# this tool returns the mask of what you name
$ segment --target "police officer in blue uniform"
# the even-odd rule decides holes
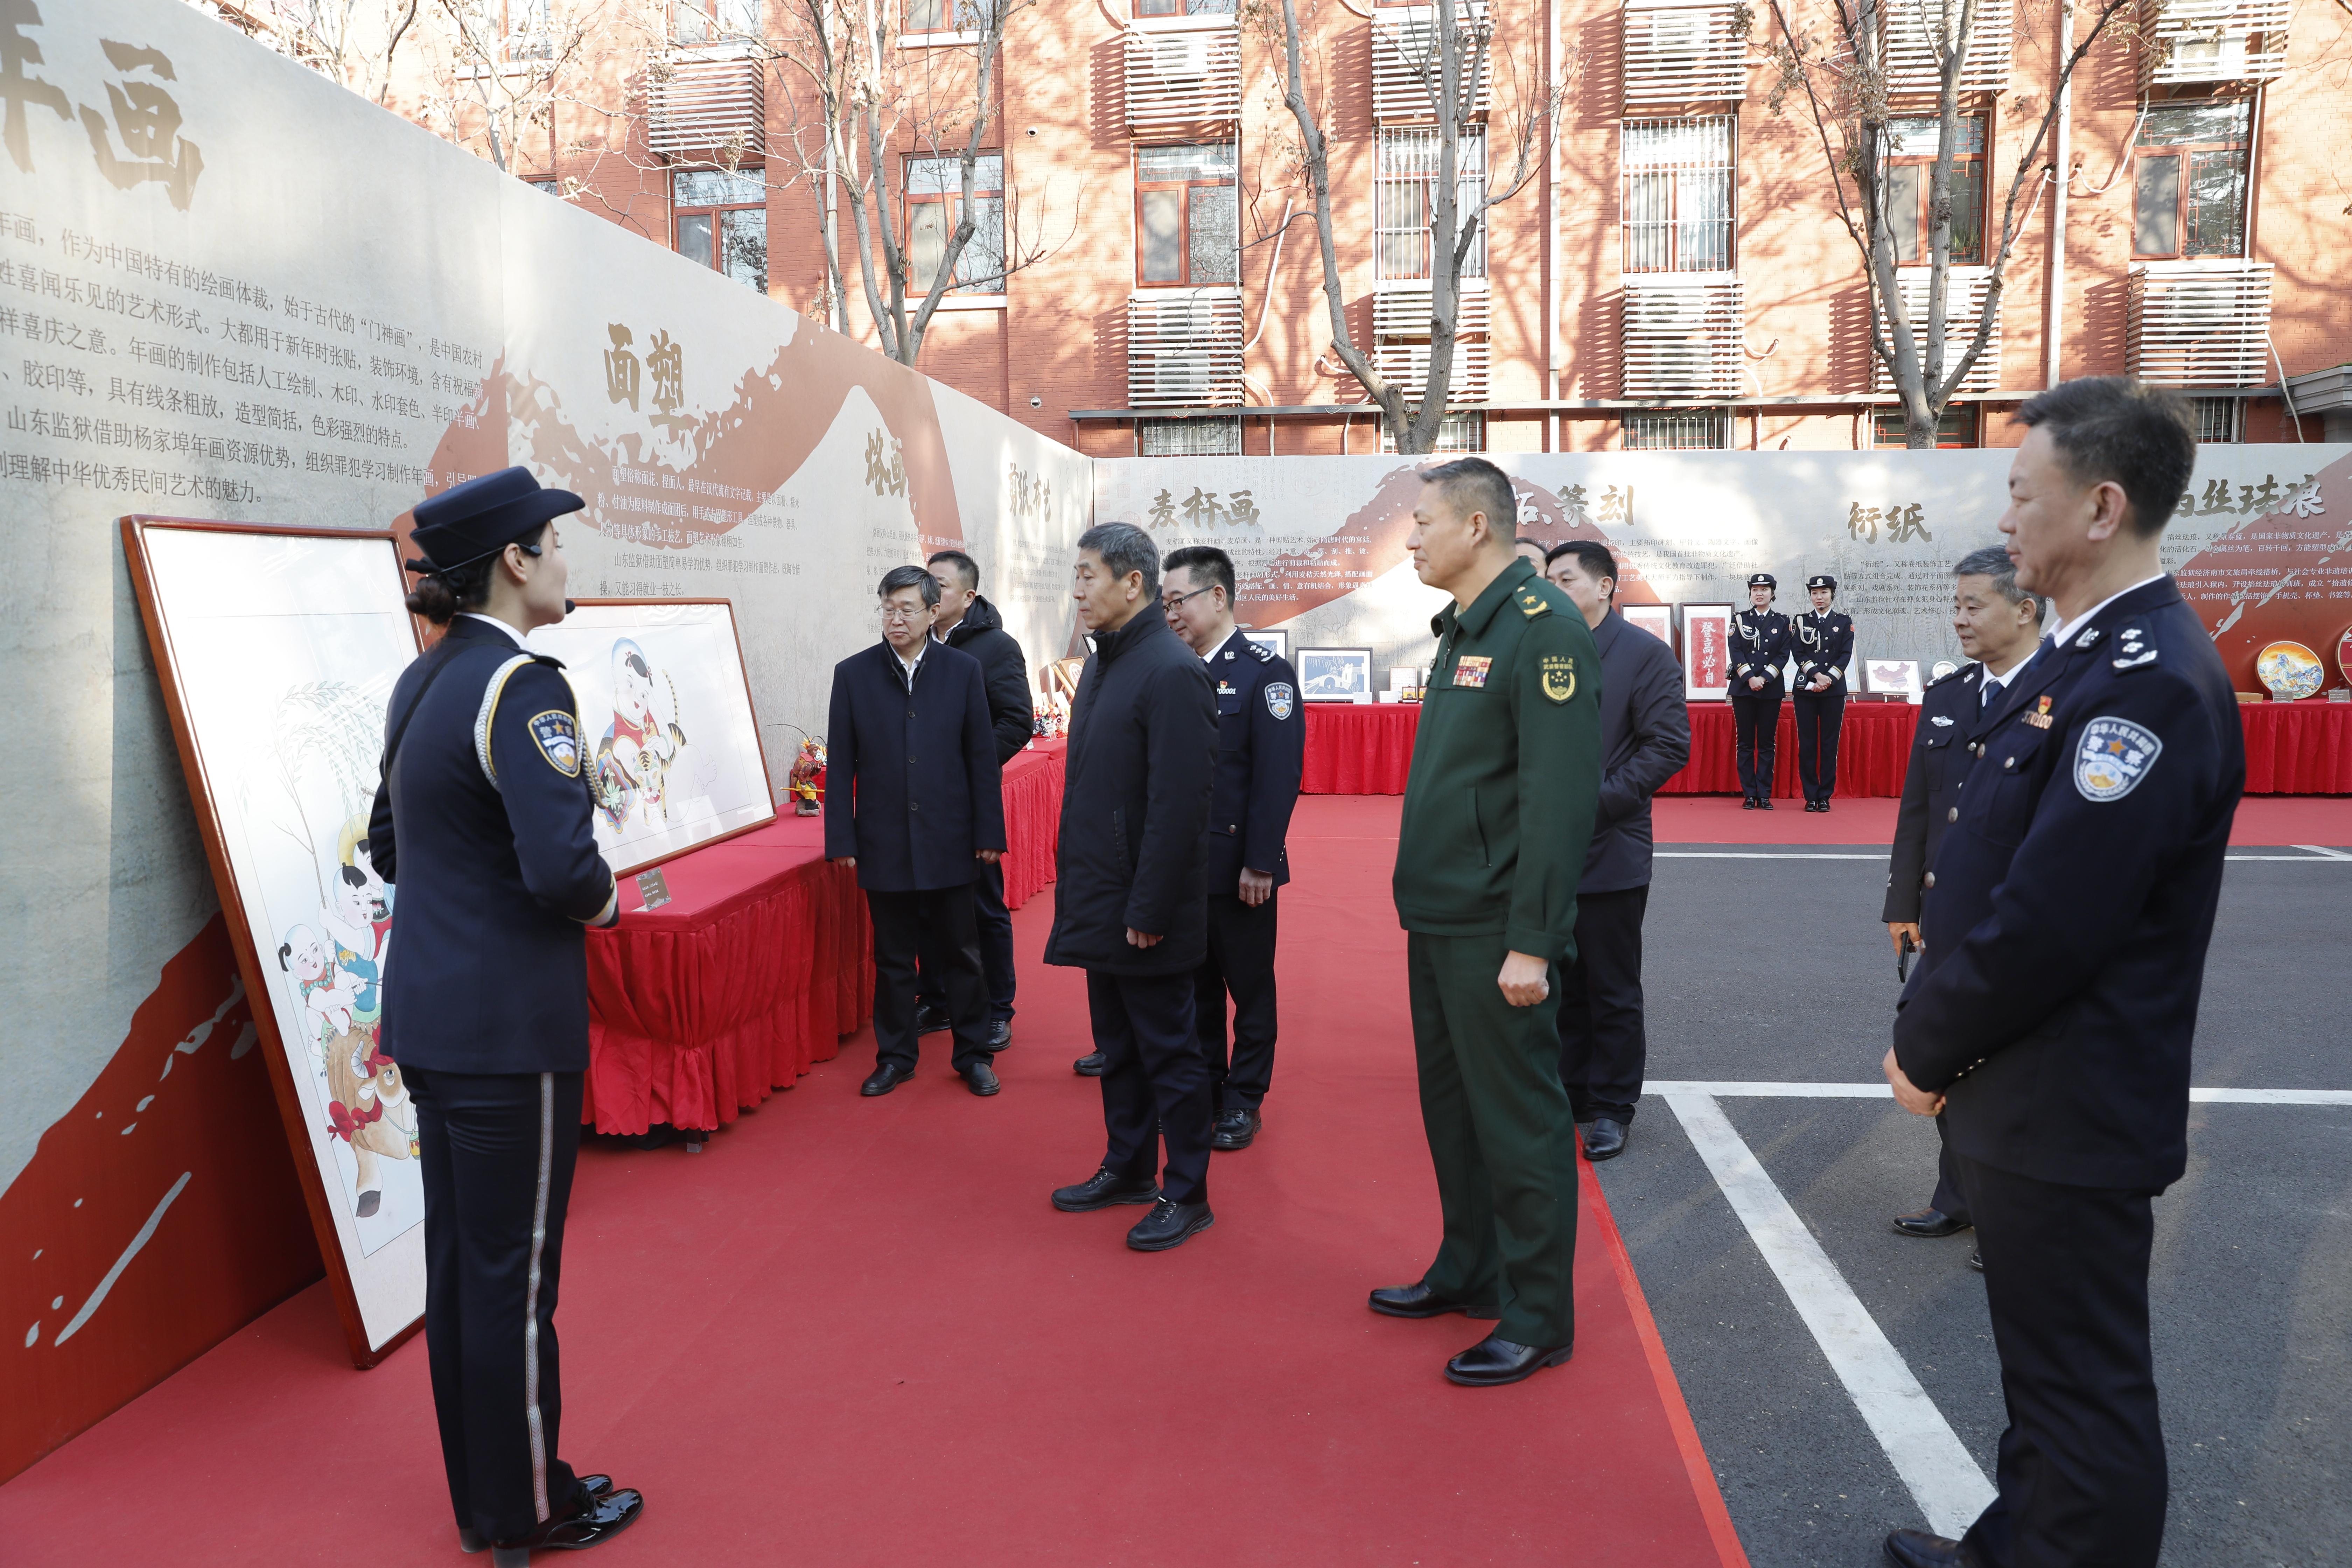
[[[1262,1128],[1262,1101],[1269,1090],[1277,1029],[1276,979],[1276,889],[1289,879],[1285,840],[1302,777],[1305,722],[1291,665],[1237,629],[1234,619],[1234,572],[1229,556],[1213,546],[1194,546],[1171,552],[1163,562],[1162,605],[1176,634],[1207,662],[1217,697],[1219,739],[1205,856],[1208,889],[1208,954],[1195,975],[1195,1026],[1210,1068],[1215,1111],[1213,1149],[1230,1152],[1248,1147]],[[1225,1014],[1231,994],[1232,1037],[1229,1055]]]
[[[1911,1529],[1890,1534],[1885,1551],[1901,1568],[2080,1564],[2149,1568],[2158,1561],[2168,1486],[2148,1327],[2153,1197],[2184,1173],[2192,1037],[2231,822],[2245,777],[2242,732],[2231,684],[2210,635],[2160,565],[2161,533],[2192,474],[2195,443],[2188,410],[2177,395],[2116,377],[2070,382],[2025,402],[2002,521],[2021,587],[2054,599],[2058,619],[2040,647],[1967,731],[1971,766],[1949,818],[1922,913],[1931,939],[1901,1001],[1884,1071],[1906,1110],[1942,1115],[1978,1235],[2010,1422],[1998,1447],[1998,1495],[1958,1542]]]
[[[1797,665],[1796,686],[1792,695],[1800,774],[1807,812],[1829,812],[1835,782],[1839,738],[1847,694],[1846,670],[1853,655],[1854,630],[1851,617],[1830,608],[1837,585],[1834,576],[1824,574],[1810,577],[1806,584],[1812,609],[1795,617],[1790,631]]]
[[[1732,616],[1730,654],[1733,668],[1729,692],[1736,729],[1736,754],[1743,792],[1743,808],[1771,810],[1778,721],[1784,692],[1785,668],[1790,658],[1790,632],[1789,617],[1770,609],[1777,589],[1777,580],[1769,574],[1757,573],[1748,582],[1751,607]]]
[[[414,511],[418,582],[407,607],[446,630],[397,680],[387,709],[386,751],[368,835],[372,860],[399,895],[387,961],[380,1048],[399,1065],[418,1112],[427,1282],[425,1322],[433,1391],[452,1503],[465,1551],[492,1546],[500,1568],[520,1568],[533,1549],[593,1547],[635,1521],[644,1499],[601,1475],[580,1476],[559,1457],[560,1385],[554,1316],[590,1044],[584,929],[616,920],[615,881],[594,840],[574,695],[558,660],[528,650],[523,636],[567,613],[566,570],[552,520],[585,504],[516,467],[470,480],[420,503]]]

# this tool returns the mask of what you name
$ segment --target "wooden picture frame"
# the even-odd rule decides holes
[[[358,1367],[373,1366],[422,1325],[425,1279],[421,1172],[413,1105],[397,1072],[374,1051],[395,889],[387,892],[367,860],[364,836],[384,739],[383,703],[421,647],[393,533],[128,515],[121,522],[130,574],[228,932],[351,1355]]]
[[[1661,604],[1650,605],[1622,605],[1616,606],[1628,623],[1655,637],[1671,650],[1677,648],[1674,630],[1675,618],[1673,606]]]
[[[1308,702],[1336,701],[1363,703],[1372,701],[1375,689],[1372,681],[1372,650],[1369,647],[1300,647],[1294,667],[1302,700]]]
[[[1860,660],[1868,689],[1871,693],[1895,700],[1918,703],[1924,689],[1919,661],[1911,659],[1871,659]]]
[[[1727,603],[1677,603],[1676,616],[1682,626],[1681,661],[1684,673],[1686,700],[1726,700],[1730,694],[1730,624],[1735,606]]]
[[[769,826],[778,816],[733,605],[728,598],[610,597],[577,600],[562,622],[535,629],[525,641],[530,648],[562,659],[579,707],[583,767],[596,783],[596,841],[617,879],[636,875],[685,854]]]

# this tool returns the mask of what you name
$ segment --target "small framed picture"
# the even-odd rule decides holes
[[[1915,660],[1873,658],[1864,661],[1864,678],[1868,690],[1874,693],[1915,702],[1919,700],[1922,689],[1919,662]]]
[[[1730,625],[1734,606],[1725,603],[1680,603],[1676,607],[1683,628],[1682,661],[1685,675],[1686,700],[1719,700],[1728,698],[1730,682]]]
[[[1675,647],[1672,607],[1665,605],[1625,605],[1619,608],[1628,623],[1655,637],[1671,649]]]
[[[1244,634],[1253,644],[1267,648],[1277,658],[1287,659],[1289,656],[1289,633],[1280,630],[1260,630],[1244,628]]]
[[[1301,697],[1308,702],[1328,701],[1369,702],[1372,696],[1372,651],[1368,647],[1300,648],[1296,661]]]

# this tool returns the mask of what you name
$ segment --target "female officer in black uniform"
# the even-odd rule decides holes
[[[1759,572],[1748,580],[1751,607],[1732,616],[1730,650],[1733,670],[1729,694],[1736,724],[1736,755],[1744,795],[1743,808],[1770,810],[1776,756],[1777,725],[1784,690],[1784,668],[1790,655],[1790,631],[1789,617],[1769,609],[1778,586],[1774,576]]]
[[[1798,680],[1792,696],[1800,774],[1808,812],[1828,812],[1834,789],[1840,731],[1847,693],[1845,670],[1853,656],[1854,630],[1851,617],[1830,608],[1837,587],[1835,577],[1825,574],[1809,577],[1806,584],[1813,609],[1796,616],[1792,626]]]
[[[425,555],[408,609],[447,630],[397,681],[387,711],[387,747],[368,840],[374,864],[399,890],[380,1038],[414,1096],[419,1115],[427,1274],[425,1331],[445,1466],[464,1549],[493,1545],[499,1568],[526,1564],[531,1549],[591,1547],[635,1521],[644,1500],[601,1476],[577,1476],[557,1455],[561,1401],[553,1318],[589,1051],[584,928],[616,919],[616,887],[593,839],[573,695],[557,660],[526,651],[522,636],[564,616],[566,570],[551,520],[585,504],[515,467],[461,484],[416,506],[414,543]]]

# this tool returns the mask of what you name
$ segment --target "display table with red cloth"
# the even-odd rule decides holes
[[[1420,709],[1418,704],[1308,703],[1304,704],[1306,733],[1301,791],[1312,795],[1400,795],[1404,794]]]
[[[873,980],[869,921],[853,870],[824,861],[822,818],[785,815],[773,824],[672,859],[661,868],[670,901],[647,911],[634,877],[621,883],[623,914],[615,927],[588,933],[592,1050],[582,1119],[601,1132],[636,1133],[661,1122],[683,1129],[712,1129],[732,1121],[836,1052],[840,1037],[861,1027],[870,1014]],[[1007,901],[1018,904],[1051,879],[1063,774],[1062,744],[1054,742],[1018,754],[1005,768]]]
[[[2321,698],[2299,701],[2245,703],[2240,709],[2246,742],[2247,794],[2352,795],[2352,702],[2332,702]]]

